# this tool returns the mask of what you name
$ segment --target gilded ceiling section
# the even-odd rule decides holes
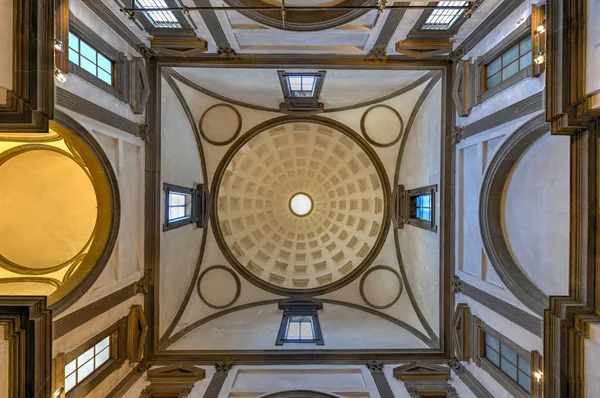
[[[265,130],[252,138],[237,150],[223,171],[218,192],[218,226],[227,248],[234,260],[252,276],[278,288],[295,289],[309,289],[322,288],[342,279],[359,268],[372,252],[378,250],[378,243],[384,222],[384,191],[380,174],[373,158],[351,137],[331,127],[312,122],[290,122]],[[290,199],[297,193],[306,193],[313,201],[313,210],[305,216],[296,216],[290,207]]]

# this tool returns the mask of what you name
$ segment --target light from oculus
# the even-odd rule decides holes
[[[313,203],[311,198],[307,194],[301,193],[297,193],[291,198],[290,203],[290,207],[293,214],[297,216],[306,216],[312,211],[313,207]]]

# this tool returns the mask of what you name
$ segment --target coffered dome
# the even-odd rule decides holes
[[[386,189],[383,185],[382,168],[366,146],[349,133],[324,124],[300,121],[281,124],[262,131],[245,140],[225,158],[217,190],[217,227],[222,246],[230,259],[246,276],[275,290],[291,290],[306,289],[317,291],[357,274],[376,255],[384,235]]]

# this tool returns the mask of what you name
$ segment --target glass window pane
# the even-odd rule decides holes
[[[300,335],[299,322],[294,321],[290,321],[288,324],[288,330],[287,328],[286,338],[289,339],[299,339]]]
[[[80,62],[80,66],[91,74],[96,75],[97,70],[96,69],[96,65],[91,62],[88,60],[82,57],[81,56]]]
[[[521,356],[519,356],[519,361],[518,365],[519,369],[523,371],[528,374],[532,373],[531,372],[531,366],[529,361]]]
[[[493,76],[487,79],[487,89],[490,89],[494,87],[500,83],[501,81],[501,73],[498,73]]]
[[[515,352],[514,351],[503,344],[501,344],[501,355],[506,359],[512,363],[512,364],[517,365],[517,356]]]
[[[78,366],[81,367],[83,363],[87,362],[90,359],[94,356],[94,349],[93,347],[91,348],[82,354],[78,357]]]
[[[421,208],[417,208],[416,211],[416,217],[421,219],[422,217],[423,219],[423,209]]]
[[[75,63],[73,64],[79,65],[79,54],[73,50],[69,50],[68,55],[69,61]]]
[[[431,221],[431,209],[427,208],[423,208],[422,213],[422,219],[429,221]]]
[[[69,376],[65,378],[65,392],[67,392],[71,390],[76,384],[76,374],[74,373]]]
[[[102,55],[100,54],[98,54],[98,66],[103,69],[107,72],[110,73],[112,70],[112,62]]]
[[[487,66],[487,77],[489,77],[497,73],[501,68],[501,57],[499,57],[493,61],[489,64]]]
[[[302,79],[302,90],[307,91],[312,91],[314,83],[315,78],[312,76],[304,76]]]
[[[67,375],[67,376],[72,373],[76,370],[76,360],[74,360],[65,366],[65,375]]]
[[[301,325],[300,334],[302,339],[314,339],[313,332],[312,322],[302,322]]]
[[[520,44],[520,54],[522,55],[527,53],[531,51],[532,47],[532,42],[531,37],[526,38],[528,39],[523,40]]]
[[[168,219],[170,221],[177,219],[177,208],[169,208],[169,212]]]
[[[500,359],[499,354],[486,345],[486,350],[485,355],[487,359],[488,359],[497,366],[499,367],[500,365]]]
[[[422,207],[423,205],[423,196],[419,196],[417,197],[416,198],[416,204],[418,207]]]
[[[110,85],[112,85],[112,76],[101,69],[98,69],[98,76],[101,80]]]
[[[424,195],[420,198],[422,198],[422,206],[427,207],[431,207],[431,195]]]
[[[528,392],[530,392],[531,384],[531,378],[526,374],[520,371],[519,372],[519,378],[518,382],[520,386]]]
[[[69,34],[69,48],[74,50],[77,51],[79,50],[79,41],[78,37],[73,34],[70,31]]]
[[[89,60],[95,63],[96,61],[96,52],[94,49],[84,42],[80,42],[80,54]]]
[[[519,46],[517,45],[505,52],[502,56],[502,66],[505,67],[513,62],[518,58],[519,54]]]
[[[110,354],[110,349],[111,348],[107,347],[102,350],[98,352],[95,358],[95,368],[97,368],[107,361],[108,361]]]
[[[93,359],[81,365],[80,366],[77,371],[77,381],[78,383],[82,381],[85,377],[89,376],[94,370],[94,361]]]
[[[503,69],[502,75],[503,73],[502,80],[505,80],[517,73],[519,70],[518,62],[515,62]]]
[[[95,347],[96,349],[96,353],[100,352],[102,350],[107,347],[108,347],[110,339],[110,335],[109,337],[107,337],[98,343],[97,343]]]
[[[486,333],[485,336],[486,344],[488,345],[498,352],[500,352],[500,342],[493,336],[488,333]]]
[[[290,86],[291,90],[296,91],[301,90],[301,77],[299,76],[289,76],[288,79]]]
[[[522,70],[531,65],[532,60],[531,59],[531,53],[529,52],[521,57],[520,60],[520,70]]]
[[[517,368],[512,364],[503,358],[501,358],[501,369],[510,377],[514,380],[516,381],[517,379]]]

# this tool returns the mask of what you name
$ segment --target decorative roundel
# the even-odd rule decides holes
[[[215,265],[204,270],[199,277],[197,285],[197,290],[200,297],[203,302],[210,307],[216,309],[224,309],[234,304],[239,297],[241,290],[241,284],[238,275],[227,267],[222,265]]]
[[[403,290],[403,284],[400,276],[396,270],[387,266],[378,265],[369,269],[368,271],[364,273],[361,279],[359,288],[361,296],[364,302],[371,307],[377,309],[385,309],[390,307],[397,302],[400,297]]]
[[[210,144],[220,146],[229,144],[236,139],[241,129],[242,123],[242,119],[238,110],[229,104],[221,103],[209,107],[203,114],[199,123],[199,128],[201,136]]]
[[[361,131],[366,140],[372,145],[380,147],[387,147],[396,144],[402,135],[404,127],[403,121],[399,113],[392,107],[385,105],[375,105],[365,111],[361,119]]]
[[[213,205],[213,224],[219,244],[228,259],[240,273],[257,285],[274,292],[288,294],[300,291],[314,293],[328,291],[342,286],[355,278],[371,263],[383,243],[389,218],[385,204],[389,195],[389,188],[383,167],[374,153],[355,133],[336,122],[321,118],[317,121],[294,120],[284,117],[278,121],[265,123],[247,134],[230,150],[221,163],[213,187],[216,199]]]

